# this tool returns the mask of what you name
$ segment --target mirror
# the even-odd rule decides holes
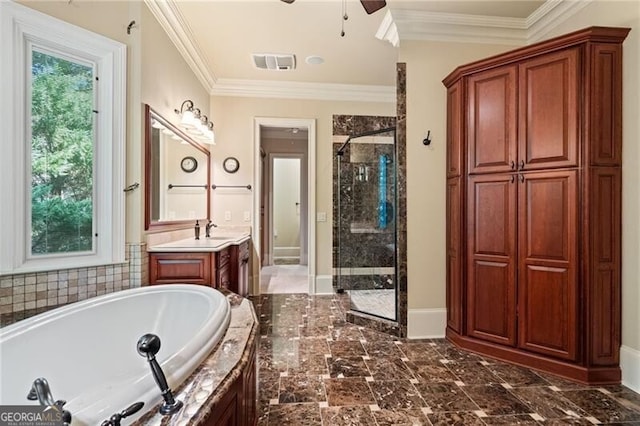
[[[205,224],[210,214],[210,152],[152,109],[149,105],[145,105],[145,230],[167,230],[183,228],[187,225],[192,225],[197,219]]]

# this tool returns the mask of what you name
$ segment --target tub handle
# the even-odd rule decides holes
[[[119,413],[112,415],[109,419],[102,422],[100,426],[120,426],[121,420],[134,414],[140,410],[144,406],[144,402],[136,402],[123,410]]]
[[[160,338],[156,335],[149,333],[140,337],[137,343],[137,350],[140,355],[147,358],[155,381],[160,389],[164,402],[159,408],[159,412],[163,415],[170,415],[181,409],[183,405],[182,401],[174,399],[172,392],[168,385],[166,378],[160,366],[155,357],[159,350],[161,345]]]

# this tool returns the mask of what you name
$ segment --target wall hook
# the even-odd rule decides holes
[[[137,21],[133,20],[128,24],[127,29],[127,34],[130,35],[131,33],[131,29],[135,26],[136,22]]]
[[[430,131],[429,129],[426,136],[422,141],[425,146],[429,146],[431,143]]]

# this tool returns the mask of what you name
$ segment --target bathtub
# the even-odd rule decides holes
[[[35,378],[44,377],[48,380],[54,398],[67,400],[65,407],[73,416],[72,425],[96,425],[135,402],[142,401],[146,404],[140,412],[124,421],[126,425],[162,400],[158,386],[154,382],[148,362],[137,353],[136,346],[139,337],[146,333],[154,333],[160,337],[162,344],[157,357],[173,391],[193,372],[224,335],[230,320],[230,306],[225,296],[216,290],[203,286],[179,284],[144,287],[118,292],[65,306],[30,318],[0,329],[0,405],[27,405],[36,403],[25,398]]]

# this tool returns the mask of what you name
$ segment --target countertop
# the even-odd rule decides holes
[[[246,231],[235,231],[225,230],[218,232],[214,230],[209,238],[202,236],[197,241],[194,237],[150,246],[147,247],[147,252],[215,252],[220,251],[230,246],[242,244],[250,239],[250,233]]]

